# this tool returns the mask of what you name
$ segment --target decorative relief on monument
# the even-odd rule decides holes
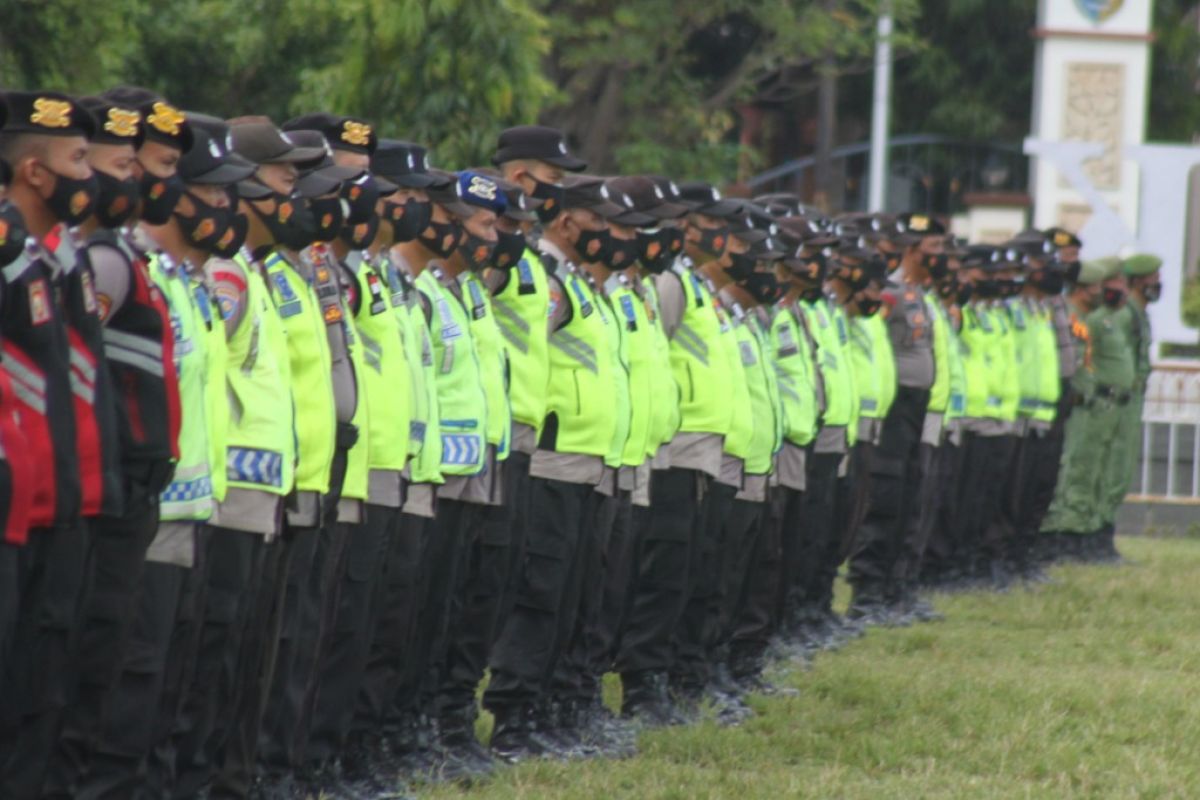
[[[1122,64],[1086,63],[1075,62],[1066,65],[1066,84],[1062,140],[1080,140],[1102,143],[1106,151],[1097,158],[1085,162],[1084,167],[1098,190],[1117,190],[1121,183],[1121,156],[1125,70]]]

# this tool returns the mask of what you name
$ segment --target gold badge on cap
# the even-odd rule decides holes
[[[928,230],[930,223],[928,217],[921,215],[914,215],[910,217],[909,223],[909,227],[911,230],[920,232]]]
[[[71,125],[71,103],[67,101],[57,100],[49,98],[39,97],[33,103],[34,110],[30,117],[30,123],[48,128],[65,128]]]
[[[104,130],[123,138],[132,138],[137,136],[140,117],[139,112],[115,108],[110,108],[107,113],[107,119],[104,124]]]
[[[163,134],[171,136],[178,136],[182,125],[186,118],[184,114],[177,109],[163,102],[155,102],[152,107],[152,112],[147,118],[147,123]]]
[[[344,128],[340,138],[349,144],[360,146],[368,146],[370,141],[372,130],[369,124],[348,120],[344,122]]]
[[[1064,231],[1059,231],[1054,234],[1053,240],[1055,245],[1059,247],[1067,246],[1071,240],[1070,234]]]

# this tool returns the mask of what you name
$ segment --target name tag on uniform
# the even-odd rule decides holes
[[[205,287],[198,284],[194,290],[194,296],[202,317],[207,328],[211,330],[213,320],[212,313],[211,300]]]
[[[532,267],[527,258],[522,257],[518,262],[517,266],[518,282],[518,294],[523,295],[527,295],[536,293],[536,286]]]
[[[788,325],[784,324],[778,329],[779,349],[779,356],[783,357],[795,355],[799,350],[791,329]]]
[[[277,291],[279,301],[278,306],[278,312],[281,318],[288,318],[301,312],[302,306],[290,283],[283,273],[277,272],[271,275],[272,281]]]
[[[449,341],[458,338],[462,335],[462,330],[454,320],[451,311],[447,302],[444,298],[439,297],[436,302],[438,307],[438,314],[442,324],[440,330],[442,341]]]
[[[486,304],[478,283],[474,280],[467,281],[467,285],[472,301],[472,319],[477,320],[484,318],[486,315]]]
[[[629,332],[637,331],[637,320],[632,297],[627,294],[621,296],[620,303],[623,312],[626,318],[626,327]]]
[[[572,276],[571,281],[572,291],[575,293],[582,317],[586,318],[592,314],[594,310],[592,305],[577,278]]]

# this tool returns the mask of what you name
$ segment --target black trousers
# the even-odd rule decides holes
[[[396,699],[400,710],[410,709],[436,716],[436,695],[439,678],[439,670],[444,663],[453,594],[464,559],[466,530],[458,522],[464,504],[446,500],[438,500],[436,517],[427,523],[421,562],[421,605],[419,613],[416,648],[410,673],[402,682]]]
[[[597,510],[600,527],[608,525],[610,532],[603,566],[605,579],[599,625],[596,629],[596,639],[591,649],[588,677],[598,683],[603,674],[612,670],[617,651],[627,622],[632,593],[637,541],[634,528],[634,510],[631,491],[619,489],[616,496],[602,500]]]
[[[594,491],[585,500],[579,546],[566,597],[576,608],[572,627],[566,631],[558,652],[548,691],[554,698],[586,701],[598,696],[601,674],[608,668],[602,664],[604,641],[604,604],[608,585],[611,539],[616,508],[616,500]]]
[[[988,528],[998,515],[1002,485],[1005,481],[1007,464],[1002,449],[1004,436],[985,436],[968,432],[964,439],[963,471],[958,496],[957,528],[960,533],[958,561],[965,573],[978,574],[997,553],[995,539],[990,543],[985,540]]]
[[[839,482],[839,514],[844,521],[839,528],[841,534],[840,545],[841,562],[849,559],[856,550],[861,526],[865,519],[870,506],[873,485],[871,474],[874,461],[875,444],[868,441],[859,441],[851,449],[847,474],[847,478]]]
[[[730,660],[732,643],[740,622],[747,613],[756,588],[753,582],[757,578],[764,538],[764,522],[768,505],[764,502],[752,502],[735,498],[726,517],[720,559],[727,566],[722,577],[721,603],[716,620],[714,640],[710,646],[710,663],[728,664]]]
[[[337,562],[349,534],[347,528],[335,522],[330,526],[304,527],[286,526],[282,546],[287,552],[287,569],[283,586],[275,589],[283,595],[279,637],[275,647],[275,668],[269,690],[257,751],[257,759],[269,774],[278,774],[300,766],[303,760],[303,743],[307,734],[307,712],[323,641],[326,608],[336,587],[332,584]]]
[[[941,448],[922,442],[919,446],[919,468],[920,478],[917,502],[909,505],[908,516],[890,582],[895,599],[903,599],[915,593],[924,557],[944,492],[938,476],[935,472]]]
[[[979,525],[982,533],[981,546],[981,556],[985,564],[1006,563],[1016,535],[1016,527],[1014,503],[1020,478],[1017,474],[1017,462],[1019,439],[1011,434],[993,437],[990,447],[993,465],[985,479],[984,491],[976,497],[980,504]]]
[[[793,623],[802,605],[803,596],[801,592],[803,549],[803,539],[805,492],[780,486],[778,497],[773,502],[778,519],[780,546],[780,559],[779,576],[773,614],[778,629],[782,630]]]
[[[826,571],[825,564],[830,558],[829,551],[834,545],[834,524],[836,509],[837,472],[843,456],[839,453],[827,453],[811,452],[808,457],[806,488],[799,508],[791,519],[798,525],[798,551],[794,556],[792,580],[794,588],[789,604],[789,615],[814,611],[823,594],[822,585]],[[799,619],[788,619],[787,624],[795,624]]]
[[[187,648],[195,642],[194,609],[184,611],[183,604],[200,596],[186,590],[193,568],[149,561],[144,567],[138,588],[128,644],[124,649],[119,673],[101,719],[95,748],[74,797],[92,800],[163,796],[166,789],[159,772],[152,784],[150,768],[141,775],[141,767],[165,731],[161,710],[170,677],[168,667],[172,659],[172,645]],[[191,654],[178,654],[186,659]],[[178,697],[178,686],[173,694]]]
[[[236,703],[242,699],[239,690],[243,681],[243,652],[256,649],[254,621],[265,573],[267,544],[263,535],[206,525],[205,540],[203,605],[194,671],[184,697],[176,732],[175,759],[176,779],[172,795],[180,800],[193,797],[213,778],[236,718]]]
[[[711,479],[705,474],[689,469],[672,468],[653,472],[650,485],[651,507],[645,527],[637,531],[638,545],[635,557],[635,572],[627,625],[623,634],[615,665],[618,672],[626,676],[642,672],[666,672],[674,662],[673,638],[688,600],[689,575],[694,549],[698,547],[704,508]]]
[[[74,786],[84,772],[97,740],[103,711],[120,674],[123,655],[133,622],[146,553],[156,533],[159,515],[158,496],[127,473],[123,515],[119,517],[97,517],[91,524],[91,549],[78,636],[78,648],[73,664],[76,692],[75,699],[67,711],[44,789],[47,795],[71,797]]]
[[[0,541],[0,688],[8,671],[8,662],[13,637],[20,614],[19,580],[19,564],[23,547],[6,543]],[[0,726],[3,725],[3,713],[0,711]]]
[[[674,661],[671,668],[671,680],[674,685],[694,690],[705,686],[709,676],[708,651],[710,643],[715,639],[714,630],[721,599],[723,565],[719,563],[722,530],[737,488],[711,480],[702,504],[702,513],[697,520],[696,535],[691,552],[688,574],[687,601],[674,634]]]
[[[368,504],[364,524],[352,527],[346,548],[345,563],[327,649],[321,666],[304,758],[310,763],[326,761],[339,754],[349,732],[354,713],[356,697],[364,675],[379,612],[379,587],[391,538],[399,527],[400,509]]]
[[[512,611],[494,647],[490,661],[491,678],[483,704],[490,710],[528,708],[544,696],[557,662],[574,626],[580,595],[578,563],[586,503],[594,491],[593,486],[533,477],[532,482],[530,524],[526,541],[526,553]]]
[[[423,584],[421,564],[424,541],[432,519],[399,513],[396,518],[383,560],[383,573],[377,587],[377,621],[371,640],[363,677],[357,693],[352,728],[355,735],[395,732],[400,709],[415,710],[415,673],[424,660],[418,648],[418,622]],[[402,682],[406,688],[401,692]]]
[[[498,638],[515,602],[517,589],[525,554],[525,543],[530,520],[531,484],[529,472],[531,458],[530,454],[512,450],[505,464],[505,485],[504,504],[509,517],[508,528],[509,532],[508,549],[509,562],[506,569],[506,584],[500,599],[493,637]]]
[[[928,526],[926,547],[920,570],[921,575],[931,579],[946,575],[957,569],[960,533],[957,525],[959,501],[959,487],[963,473],[963,463],[966,453],[966,447],[945,440],[935,451],[929,482],[932,486],[932,507],[923,511],[922,523]]]
[[[768,502],[759,510],[758,533],[748,532],[755,544],[748,554],[749,561],[743,589],[743,600],[733,620],[729,657],[730,669],[735,677],[742,678],[757,674],[763,669],[765,653],[776,627],[776,611],[782,563],[781,521],[784,489],[777,487],[769,491]]]
[[[20,607],[7,672],[0,685],[0,797],[16,799],[40,797],[65,710],[72,699],[72,680],[80,599],[84,586],[89,535],[86,522],[81,519],[72,523],[30,530],[28,543],[18,550],[17,580]]]
[[[1009,557],[1017,567],[1023,569],[1029,567],[1035,558],[1034,550],[1042,522],[1054,497],[1063,445],[1063,438],[1057,431],[1052,429],[1045,431],[1031,431],[1022,439],[1016,469],[1019,477],[1018,494],[1014,501],[1014,517],[1016,524],[1016,534]]]
[[[857,602],[872,603],[895,599],[894,569],[907,537],[915,534],[909,522],[912,507],[920,492],[920,439],[930,391],[901,386],[883,424],[880,441],[873,454],[871,469],[872,490],[869,510],[859,530],[859,538],[850,565],[849,576]]]
[[[459,524],[463,529],[461,536],[464,544],[458,582],[454,587],[444,660],[439,672],[437,699],[438,714],[445,720],[453,719],[459,726],[473,721],[476,715],[476,690],[486,670],[509,581],[508,571],[512,565],[511,550],[513,520],[512,509],[509,505],[489,506],[463,503]],[[511,497],[512,482],[505,480],[505,497]]]

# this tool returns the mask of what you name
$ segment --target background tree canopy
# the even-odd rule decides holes
[[[816,115],[817,86],[837,84],[836,143],[862,138],[869,118],[870,64],[878,0],[708,0],[698,4],[667,0],[166,0],[0,0],[0,84],[88,93],[124,82],[157,88],[183,107],[231,116],[258,112],[278,120],[319,108],[366,116],[389,135],[427,142],[441,165],[460,166],[485,162],[501,127],[540,120],[563,128],[596,171],[651,171],[724,180],[815,149],[805,127]],[[940,133],[971,139],[1019,141],[1029,128],[1035,0],[892,0],[898,27],[893,131]],[[1200,128],[1196,2],[1157,0],[1149,136],[1158,140],[1190,140]]]

